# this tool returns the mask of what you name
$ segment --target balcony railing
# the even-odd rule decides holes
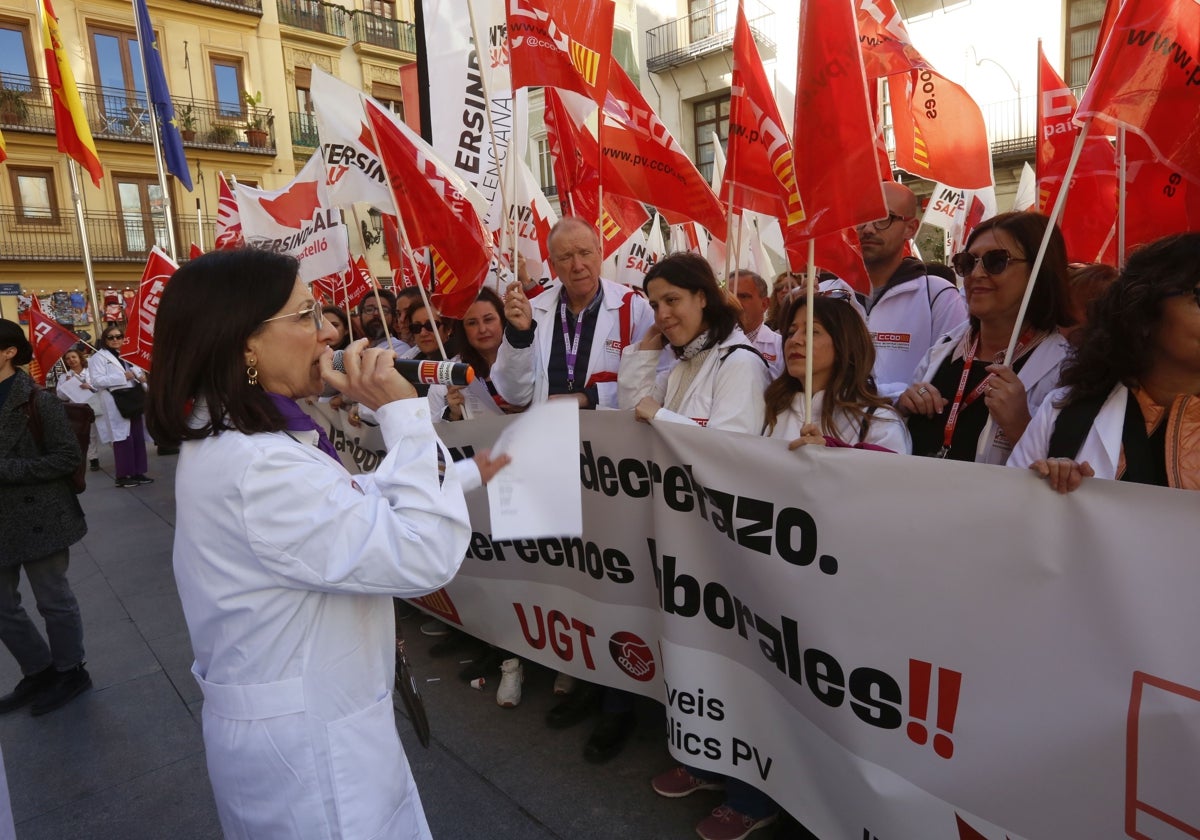
[[[344,7],[319,0],[278,0],[279,23],[312,32],[316,32],[344,38],[346,34],[345,21],[347,11]]]
[[[732,47],[738,3],[734,0],[714,0],[712,5],[647,31],[646,64],[650,72],[662,72]],[[767,33],[774,24],[774,12],[759,0],[747,0],[746,12],[751,30],[763,59],[774,58],[775,42]]]
[[[186,145],[212,149],[232,149],[262,154],[275,154],[273,117],[269,109],[257,110],[267,136],[263,139],[247,131],[247,115],[244,104],[220,103],[202,100],[175,98],[176,122]],[[152,144],[148,103],[145,94],[140,92],[78,84],[80,98],[94,138]],[[48,84],[40,80],[5,75],[4,84],[8,89],[25,91],[20,101],[24,108],[10,104],[0,104],[0,129],[52,134],[55,130],[52,96]]]
[[[82,259],[83,251],[74,214],[68,209],[60,208],[57,220],[29,221],[22,218],[13,206],[0,206],[0,261],[76,262]],[[143,263],[147,258],[151,247],[156,244],[165,250],[169,242],[164,215],[156,213],[138,214],[122,212],[85,211],[85,225],[92,260],[96,262],[120,262]],[[180,258],[186,258],[189,242],[201,243],[197,218],[176,216],[176,239],[181,251]],[[206,221],[203,226],[203,244],[211,249],[214,236],[214,222]]]
[[[364,11],[354,11],[352,17],[353,43],[367,43],[377,46],[410,53],[416,55],[416,43],[415,24],[407,21],[399,21]]]
[[[262,7],[261,0],[191,0],[191,2],[230,10],[243,12],[261,17],[262,13]]]
[[[317,123],[314,114],[305,112],[289,112],[289,121],[293,146],[316,148],[319,144]]]

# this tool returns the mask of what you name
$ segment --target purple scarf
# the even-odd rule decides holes
[[[265,392],[267,396],[272,402],[283,417],[285,422],[285,428],[289,431],[316,431],[318,436],[317,447],[340,464],[339,455],[322,427],[306,413],[299,406],[295,401],[282,395],[270,392]]]

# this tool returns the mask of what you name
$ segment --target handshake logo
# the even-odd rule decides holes
[[[652,680],[656,671],[652,650],[639,636],[627,631],[618,631],[612,635],[609,641],[609,652],[614,662],[633,679],[643,682]]]

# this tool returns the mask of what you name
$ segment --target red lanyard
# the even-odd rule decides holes
[[[955,397],[951,405],[944,430],[943,445],[936,457],[944,458],[948,457],[960,412],[978,399],[986,390],[994,374],[989,373],[964,399],[964,394],[971,369],[978,350],[979,338],[975,337],[964,356],[964,366]],[[1033,328],[1027,328],[1020,336],[1012,357],[1014,363],[1033,345],[1027,346],[1033,336]]]

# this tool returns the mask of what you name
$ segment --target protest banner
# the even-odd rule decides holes
[[[678,760],[740,778],[763,789],[820,838],[1001,838],[1195,836],[1200,806],[1171,781],[1194,778],[1200,750],[1200,678],[1189,643],[1200,629],[1193,603],[1200,577],[1191,546],[1194,499],[1185,493],[1097,480],[1063,497],[1023,470],[848,450],[787,451],[785,441],[722,433],[668,424],[641,425],[625,412],[583,412],[579,463],[585,516],[582,539],[492,540],[484,492],[470,494],[473,533],[463,567],[450,586],[419,602],[440,617],[514,654],[588,680],[654,697],[667,706],[668,747]],[[377,431],[344,427],[334,411],[318,411],[347,462],[367,467],[383,455]],[[488,446],[509,417],[438,425],[456,458]]]

